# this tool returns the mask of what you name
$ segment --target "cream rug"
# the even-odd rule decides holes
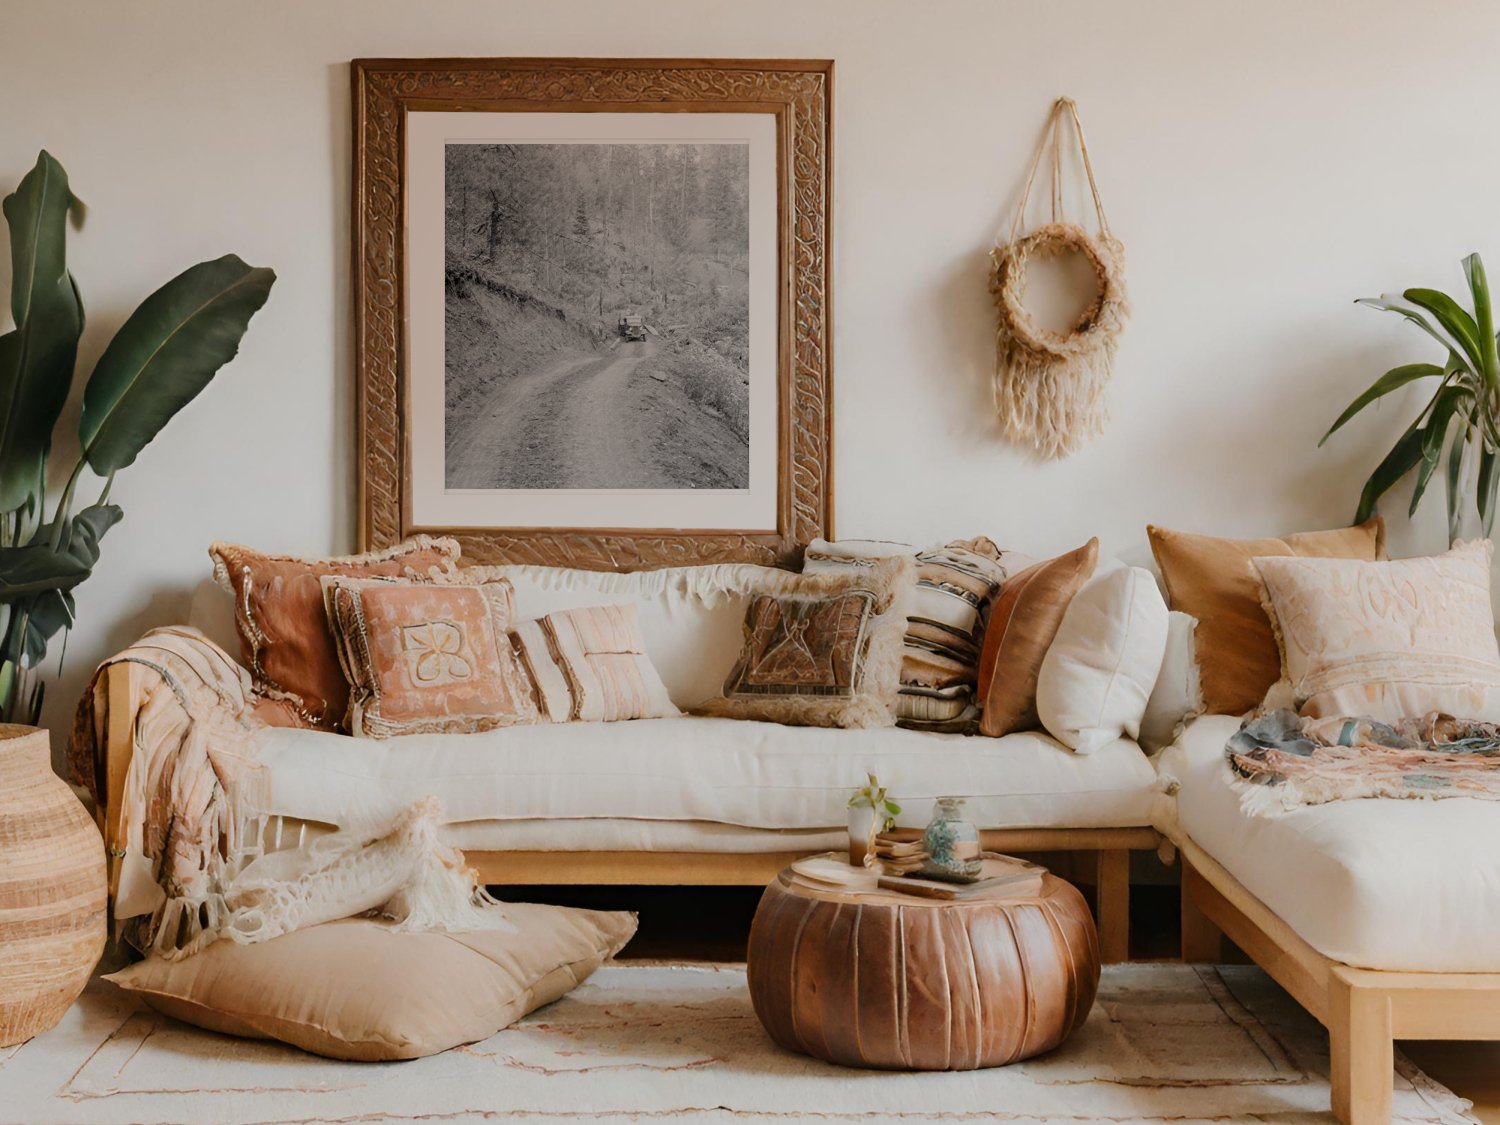
[[[844,1069],[780,1051],[765,1037],[751,1010],[742,968],[629,964],[605,967],[573,994],[481,1044],[411,1063],[339,1064],[275,1044],[218,1037],[158,1016],[104,982],[95,982],[58,1028],[20,1047],[0,1050],[0,1121],[12,1125],[165,1125],[288,1125],[315,1122],[587,1121],[789,1122],[798,1121],[1147,1122],[1329,1122],[1326,1035],[1256,968],[1197,969],[1176,965],[1137,965],[1106,968],[1099,1001],[1086,1025],[1069,1043],[1048,1056],[1003,1069],[953,1074],[901,1074]],[[1464,1102],[1402,1060],[1396,1084],[1396,1122],[1471,1123]]]

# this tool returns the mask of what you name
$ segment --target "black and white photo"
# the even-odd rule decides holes
[[[444,147],[444,485],[449,490],[747,489],[750,475],[749,145],[742,142],[448,142]]]

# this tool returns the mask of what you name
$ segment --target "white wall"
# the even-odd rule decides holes
[[[90,309],[86,362],[145,292],[192,262],[232,250],[280,275],[236,360],[115,485],[127,519],[109,535],[101,569],[79,593],[80,620],[46,718],[61,733],[88,667],[151,625],[182,618],[215,536],[309,554],[349,549],[354,531],[348,257],[349,59],[361,56],[513,55],[788,56],[836,58],[834,342],[838,532],[925,540],[980,533],[1031,552],[1056,552],[1097,533],[1108,551],[1141,553],[1146,521],[1234,535],[1330,525],[1350,517],[1360,486],[1415,399],[1360,423],[1319,452],[1315,441],[1342,404],[1384,368],[1429,355],[1416,334],[1351,299],[1409,285],[1461,286],[1460,256],[1488,250],[1499,272],[1500,6],[1484,2],[1258,0],[1254,3],[938,0],[631,1],[173,0],[0,0],[0,191],[9,191],[44,145],[64,163],[91,214],[70,255]],[[988,417],[993,325],[985,285],[987,244],[1009,207],[1051,98],[1064,92],[1078,98],[1114,226],[1126,245],[1135,317],[1121,344],[1107,435],[1067,462],[1040,467],[1003,445]],[[1397,551],[1441,548],[1439,519],[1394,536]]]

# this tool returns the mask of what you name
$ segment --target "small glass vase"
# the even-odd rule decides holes
[[[937,799],[934,815],[924,831],[923,844],[928,856],[921,872],[928,877],[960,882],[972,882],[978,878],[982,868],[981,845],[977,828],[965,818],[965,802],[963,798],[946,797]]]

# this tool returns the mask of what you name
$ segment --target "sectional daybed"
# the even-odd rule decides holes
[[[763,884],[793,858],[845,846],[842,805],[853,784],[873,770],[903,799],[903,824],[920,826],[938,795],[966,794],[987,848],[1011,852],[1074,851],[1095,856],[1102,954],[1108,962],[1127,958],[1130,851],[1174,844],[1183,864],[1182,952],[1186,960],[1217,961],[1225,935],[1253,958],[1330,1030],[1334,1111],[1347,1125],[1372,1125],[1389,1120],[1394,1038],[1500,1038],[1500,807],[1490,800],[1333,800],[1259,816],[1226,765],[1226,747],[1244,719],[1206,713],[1187,722],[1154,759],[1125,736],[1079,754],[1037,729],[990,738],[895,728],[845,730],[708,717],[516,726],[470,734],[414,734],[384,741],[289,727],[257,727],[246,754],[255,761],[267,851],[354,821],[382,821],[426,796],[442,801],[446,837],[489,884]],[[619,574],[518,566],[501,569],[513,587],[517,619],[611,603],[634,605],[647,652],[674,704],[688,707],[718,690],[741,648],[748,593],[692,594],[678,572]],[[1383,555],[1377,524],[1314,541],[1214,542],[1199,575],[1214,582],[1229,576],[1225,613],[1200,604],[1195,618],[1175,613],[1147,719],[1159,735],[1198,700],[1232,697],[1227,666],[1251,697],[1262,692],[1276,662],[1266,621],[1243,606],[1251,555],[1346,553],[1368,564]],[[162,717],[163,671],[149,654],[106,665],[89,711],[102,744],[100,792],[117,916],[148,912],[160,896],[120,810],[142,774],[131,763]],[[228,711],[247,705],[249,678],[229,655],[235,630],[223,592],[210,588],[196,599],[190,649]],[[1250,638],[1219,668],[1203,652],[1226,625]],[[1483,652],[1460,676],[1489,675],[1500,693],[1500,653]],[[1168,557],[1162,569],[1169,596],[1184,570]],[[1487,614],[1463,606],[1465,619]]]
[[[1180,852],[1183,885],[1182,950],[1185,961],[1217,962],[1225,935],[1287,989],[1330,1033],[1334,1113],[1347,1125],[1382,1125],[1390,1120],[1394,1039],[1500,1039],[1500,807],[1489,801],[1371,799],[1333,802],[1266,817],[1247,814],[1225,768],[1225,747],[1241,719],[1206,715],[1189,723],[1179,739],[1157,761],[1165,789],[1156,822]]]

